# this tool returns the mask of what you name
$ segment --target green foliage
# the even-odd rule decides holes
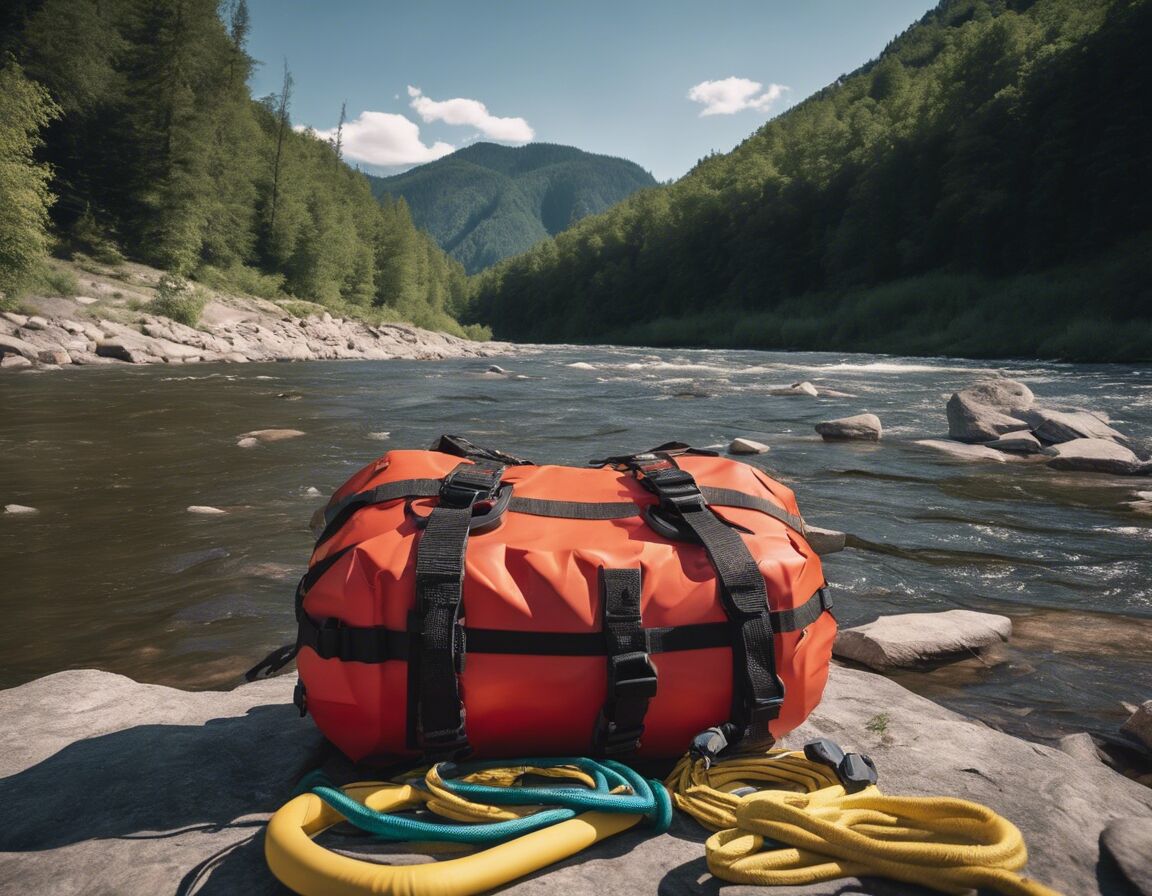
[[[433,322],[459,332],[455,319],[468,300],[464,271],[413,225],[406,209],[381,207],[364,176],[344,165],[330,144],[291,126],[291,73],[287,70],[280,94],[255,103],[246,87],[255,63],[245,49],[251,21],[245,0],[21,0],[17,13],[0,12],[0,48],[10,48],[34,81],[27,80],[14,64],[4,66],[0,98],[0,266],[6,271],[24,270],[45,252],[49,191],[57,197],[50,220],[66,246],[110,265],[135,258],[215,286],[275,298],[287,293],[337,309],[379,309],[381,315]],[[43,157],[52,167],[32,163],[36,131],[44,135]],[[192,313],[174,306],[174,318]]]
[[[157,287],[157,296],[148,307],[154,314],[167,317],[179,323],[193,327],[198,323],[201,314],[207,302],[207,296],[193,285],[178,275],[166,274],[160,280]]]
[[[552,144],[535,144],[514,148],[484,142],[473,144],[449,156],[389,178],[369,177],[375,195],[404,198],[418,227],[427,230],[450,255],[461,262],[469,273],[475,273],[557,234],[585,216],[601,212],[640,189],[656,185],[651,175],[632,162]]]
[[[710,156],[674,185],[646,190],[474,278],[470,318],[489,323],[500,337],[534,340],[619,339],[668,343],[1131,359],[1151,357],[1152,306],[1146,287],[1123,276],[1142,234],[1152,229],[1152,118],[1146,111],[1152,68],[1145,37],[1152,32],[1152,3],[1135,0],[943,1],[870,63],[771,121],[729,154]],[[1075,271],[1095,271],[1103,281],[1089,282]]]
[[[0,295],[9,296],[25,284],[29,276],[44,264],[49,245],[48,212],[52,199],[48,189],[49,167],[36,161],[34,153],[40,142],[39,132],[60,112],[45,89],[27,78],[19,65],[10,57],[0,61],[0,208]]]

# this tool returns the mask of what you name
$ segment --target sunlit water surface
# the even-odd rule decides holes
[[[710,447],[743,435],[771,445],[771,453],[751,459],[793,488],[810,523],[851,533],[850,549],[825,559],[842,624],[858,624],[884,614],[966,608],[1007,614],[1017,626],[1013,642],[988,658],[898,676],[907,686],[1007,730],[1047,740],[1071,730],[1111,730],[1126,715],[1120,704],[1152,697],[1152,519],[1126,506],[1152,480],[1060,473],[1036,465],[959,462],[913,443],[944,432],[947,395],[990,371],[979,363],[853,355],[546,347],[501,361],[519,379],[485,375],[487,361],[349,362],[94,369],[0,376],[0,501],[35,506],[36,516],[0,516],[0,612],[0,686],[11,686],[60,669],[96,666],[144,680],[195,688],[231,686],[250,663],[293,636],[292,591],[310,552],[309,515],[352,471],[392,447],[426,447],[441,432],[457,433],[544,462],[581,464],[594,457],[646,448],[673,439]],[[1152,437],[1152,369],[1002,363],[996,369],[1028,383],[1044,403],[1104,410],[1122,432]],[[813,432],[815,422],[862,411],[878,413],[886,430],[881,444],[825,444]],[[245,451],[235,444],[243,432],[272,427],[304,430],[302,437]],[[769,390],[800,380],[853,394],[850,398],[776,397]],[[192,515],[189,505],[218,506],[225,515]]]

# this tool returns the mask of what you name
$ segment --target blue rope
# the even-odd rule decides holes
[[[599,762],[585,758],[540,758],[511,762],[507,760],[469,763],[441,763],[438,767],[445,789],[467,800],[494,805],[540,805],[552,807],[519,819],[485,823],[432,822],[409,816],[381,813],[370,809],[339,790],[319,772],[313,772],[301,781],[298,792],[310,790],[358,828],[390,841],[427,841],[489,845],[517,837],[575,817],[579,812],[590,811],[643,815],[658,834],[667,831],[672,819],[672,803],[669,795],[661,782],[644,778],[623,764],[610,760]],[[545,768],[573,766],[588,774],[595,783],[594,788],[558,787],[496,787],[457,780],[479,771],[510,766],[531,766]],[[631,793],[612,793],[613,788],[630,788]]]

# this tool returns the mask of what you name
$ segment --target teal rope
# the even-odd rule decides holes
[[[409,816],[376,812],[346,795],[318,772],[305,776],[297,790],[309,790],[359,828],[388,841],[418,841],[449,842],[473,845],[491,845],[571,819],[584,810],[626,814],[642,814],[658,834],[667,831],[672,819],[671,798],[661,782],[644,778],[620,763],[608,759],[601,763],[585,758],[548,758],[459,764],[442,762],[438,768],[446,789],[466,799],[496,805],[540,805],[552,807],[519,819],[486,823],[431,822]],[[482,770],[522,765],[540,767],[575,766],[594,779],[594,789],[569,787],[495,787],[454,780]],[[620,787],[631,788],[632,794],[612,794],[611,790]]]

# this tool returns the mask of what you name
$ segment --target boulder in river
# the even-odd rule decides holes
[[[963,460],[985,460],[1000,463],[1015,461],[1021,461],[1030,459],[1025,455],[1000,451],[983,444],[970,444],[954,441],[938,439],[929,439],[925,440],[917,440],[915,444],[933,449]]]
[[[240,437],[243,439],[255,439],[262,443],[269,443],[282,441],[304,436],[305,432],[295,429],[263,429],[245,433]]]
[[[998,450],[1016,453],[1031,454],[1039,453],[1043,447],[1040,441],[1030,432],[1026,430],[1006,433],[996,440],[986,443],[986,447]]]
[[[972,443],[992,441],[1007,433],[1028,429],[1028,424],[1024,421],[1001,411],[989,405],[978,402],[962,392],[953,393],[947,404],[946,410],[949,427],[949,437],[955,440]]]
[[[803,381],[791,385],[787,387],[770,389],[769,394],[775,396],[798,396],[819,397],[819,391],[811,382]]]
[[[30,515],[39,513],[38,508],[20,504],[13,503],[5,505],[4,510],[5,514],[12,515]]]
[[[826,441],[839,440],[854,440],[879,441],[882,435],[882,427],[880,419],[875,414],[865,413],[816,424],[815,429]]]
[[[1058,444],[1080,439],[1099,439],[1110,440],[1120,443],[1128,443],[1127,437],[1111,427],[1099,417],[1089,411],[1071,411],[1065,412],[1039,408],[1026,412],[1026,418],[1032,431],[1041,441],[1052,444]]]
[[[187,512],[195,514],[208,515],[218,515],[228,513],[225,510],[211,506],[203,505],[194,505],[187,507]]]
[[[834,648],[835,655],[858,662],[877,670],[906,667],[916,667],[976,651],[1009,640],[1013,624],[1008,617],[965,610],[950,610],[945,612],[903,614],[881,617],[872,623],[838,631]]]
[[[275,809],[288,800],[303,774],[319,766],[341,781],[366,777],[326,750],[312,720],[301,720],[291,702],[295,676],[285,675],[230,690],[186,692],[137,682],[109,672],[65,671],[0,693],[0,796],[7,811],[0,856],[0,889],[31,893],[107,892],[127,896],[193,891],[268,896],[285,892],[264,864],[262,827]],[[885,794],[956,796],[984,803],[1020,828],[1030,852],[1029,874],[1050,887],[1078,896],[1122,892],[1123,881],[1100,861],[1101,833],[1119,819],[1152,820],[1152,791],[1099,765],[1086,766],[1057,749],[1017,739],[932,703],[880,675],[833,666],[823,700],[808,721],[782,741],[792,750],[823,736],[874,758]],[[684,814],[676,813],[670,833],[655,836],[643,826],[613,837],[564,862],[500,889],[503,896],[534,896],[546,892],[585,896],[624,892],[636,896],[683,896],[699,892],[707,873],[703,845],[707,833]],[[849,878],[801,888],[806,896],[850,893],[871,896],[906,892],[908,887],[872,878]],[[343,838],[340,845],[355,851],[365,839]]]
[[[33,367],[32,361],[22,355],[18,354],[7,353],[0,356],[0,368],[5,369],[21,369]]]
[[[262,447],[263,443],[259,439],[251,437],[245,437],[238,440],[237,447],[246,449],[250,449]]]
[[[769,446],[757,441],[745,438],[739,437],[732,440],[728,448],[729,453],[740,455],[750,455],[766,453],[770,450]]]
[[[596,370],[596,368],[591,364],[587,362],[574,362],[567,365],[566,366],[571,369],[590,371]]]
[[[810,526],[805,526],[805,537],[809,544],[816,553],[821,556],[841,551],[846,547],[846,534],[839,531]]]
[[[1138,706],[1126,722],[1122,725],[1121,730],[1139,739],[1150,749],[1152,749],[1152,700],[1148,700]]]
[[[1152,465],[1140,460],[1130,449],[1111,440],[1098,438],[1078,438],[1055,445],[1045,451],[1051,458],[1047,464],[1055,469],[1076,471],[1109,473],[1119,475],[1138,475],[1149,472]]]
[[[990,407],[1005,413],[1012,414],[1029,409],[1034,405],[1035,399],[1034,394],[1025,384],[1006,378],[996,378],[979,382],[956,393],[968,401]]]

